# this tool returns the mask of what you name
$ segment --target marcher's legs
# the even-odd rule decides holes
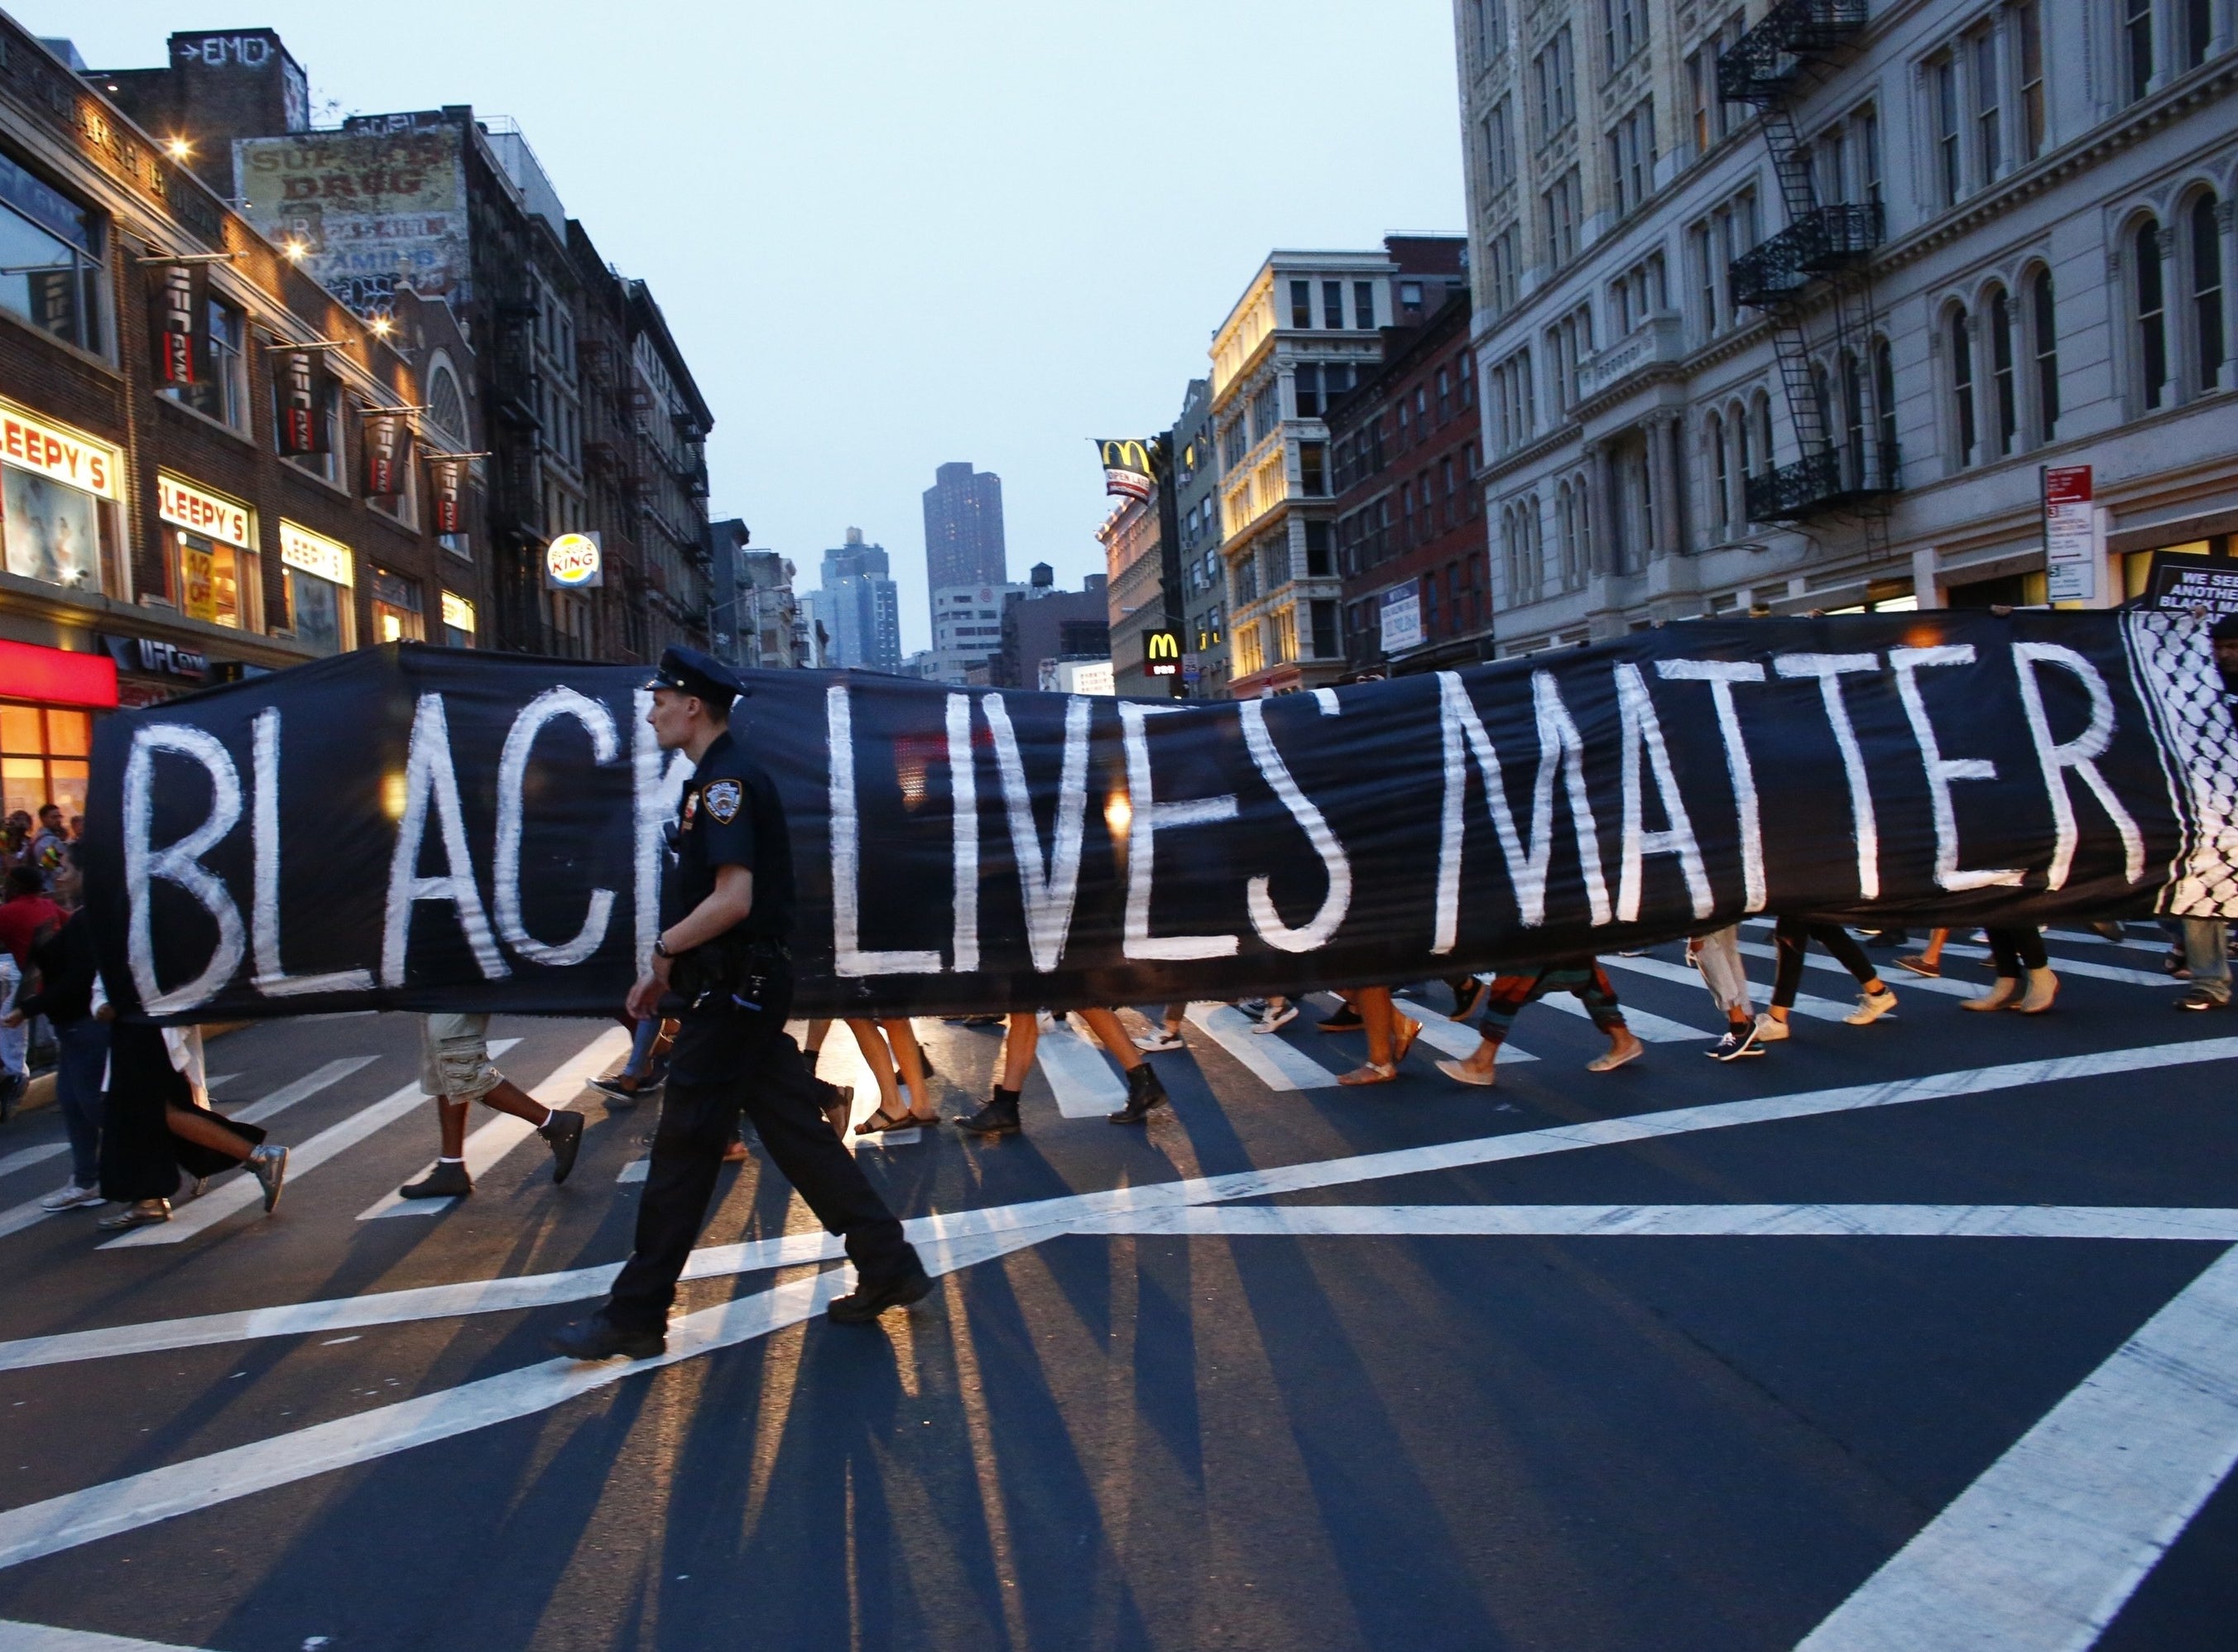
[[[96,1189],[100,1180],[99,1150],[103,1110],[101,1087],[109,1045],[109,1025],[89,1015],[66,1028],[58,1029],[58,1059],[56,1072],[56,1094],[69,1137],[72,1162],[71,1186],[83,1189]]]
[[[1800,988],[1809,938],[1809,926],[1800,920],[1783,917],[1776,921],[1774,939],[1776,953],[1775,981],[1768,1014],[1776,1022],[1785,1024]]]
[[[1808,928],[1809,939],[1815,941],[1847,969],[1867,992],[1877,992],[1885,989],[1876,967],[1845,928],[1834,925],[1812,925]]]
[[[980,1136],[995,1136],[1020,1133],[1019,1095],[1027,1074],[1030,1072],[1037,1048],[1040,1031],[1037,1014],[1030,1011],[1012,1011],[1008,1017],[999,1071],[991,1097],[983,1107],[970,1114],[956,1116],[952,1122],[969,1133]]]
[[[1347,996],[1361,1017],[1366,1029],[1368,1057],[1367,1064],[1342,1076],[1339,1082],[1354,1085],[1389,1081],[1420,1031],[1420,1022],[1398,1013],[1390,988],[1379,986],[1352,989]]]
[[[2228,922],[2220,919],[2188,918],[2182,919],[2184,956],[2191,978],[2191,989],[2179,1001],[2193,1007],[2228,1006],[2231,999],[2231,978],[2228,948]]]
[[[1737,924],[1699,936],[1693,944],[1695,957],[1705,986],[1718,1008],[1725,1012],[1731,1027],[1745,1031],[1754,1021],[1753,991],[1739,952],[1739,932]]]
[[[1465,1082],[1488,1085],[1493,1083],[1498,1054],[1522,1008],[1543,994],[1549,971],[1543,968],[1532,974],[1503,974],[1495,977],[1484,995],[1482,1013],[1478,1026],[1481,1041],[1477,1049],[1461,1061],[1440,1061],[1439,1069]]]
[[[887,1037],[901,1082],[907,1087],[910,1100],[910,1115],[922,1122],[937,1122],[937,1113],[930,1099],[924,1059],[910,1017],[884,1018],[878,1024]]]
[[[1595,961],[1583,981],[1566,983],[1586,1008],[1593,1025],[1611,1039],[1610,1050],[1586,1065],[1590,1072],[1607,1072],[1643,1054],[1645,1047],[1626,1025],[1614,988],[1605,969]]]

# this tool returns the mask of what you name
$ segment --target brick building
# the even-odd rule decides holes
[[[1345,655],[1354,669],[1386,665],[1400,673],[1477,662],[1489,657],[1492,618],[1487,537],[1477,472],[1479,434],[1467,288],[1456,285],[1427,320],[1385,333],[1385,363],[1327,413],[1337,501],[1337,557],[1343,584]]]
[[[8,809],[82,799],[90,715],[119,704],[145,704],[209,680],[392,638],[472,642],[484,624],[488,591],[469,538],[440,533],[433,454],[473,453],[480,435],[473,351],[445,302],[407,295],[375,325],[360,318],[270,244],[183,163],[194,155],[135,124],[70,62],[0,16],[0,221],[12,249],[0,286],[0,767]],[[393,410],[420,409],[418,452],[394,444],[411,417]],[[282,456],[288,428],[324,452]],[[467,516],[479,509],[469,464],[458,504]]]
[[[93,82],[147,127],[184,140],[188,163],[362,317],[386,315],[402,293],[446,299],[474,345],[485,421],[482,507],[468,539],[487,572],[493,604],[485,641],[500,648],[579,657],[647,660],[672,641],[706,645],[711,596],[704,442],[712,420],[649,291],[614,270],[573,219],[517,125],[465,106],[349,117],[337,131],[309,129],[303,73],[271,30],[171,36],[164,68],[101,72]],[[602,546],[602,584],[560,590],[546,578],[546,553],[556,538],[595,535]]]

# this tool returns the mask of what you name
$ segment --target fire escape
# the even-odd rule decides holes
[[[1865,413],[1867,394],[1878,398],[1882,387],[1871,385],[1871,343],[1877,331],[1869,261],[1885,235],[1882,204],[1822,204],[1794,123],[1791,107],[1865,27],[1868,0],[1782,0],[1719,59],[1717,88],[1723,101],[1747,105],[1760,114],[1787,221],[1786,227],[1732,261],[1730,274],[1733,301],[1758,308],[1771,319],[1784,399],[1800,457],[1793,464],[1769,467],[1745,481],[1748,515],[1754,521],[1794,523],[1839,512],[1857,516],[1876,555],[1885,546],[1888,498],[1898,486],[1898,453],[1881,438],[1886,425]],[[1831,313],[1832,375],[1821,370],[1811,335],[1811,313],[1823,306]],[[1847,440],[1837,441],[1837,420],[1846,426]]]

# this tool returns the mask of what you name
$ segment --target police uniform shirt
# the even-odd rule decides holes
[[[677,922],[714,891],[718,867],[740,865],[754,874],[752,909],[736,932],[743,937],[783,940],[790,935],[795,896],[789,831],[777,787],[765,770],[742,755],[727,730],[707,748],[684,792],[679,817],[675,873],[667,884],[666,924]]]

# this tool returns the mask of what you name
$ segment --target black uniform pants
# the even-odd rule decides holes
[[[633,1252],[617,1280],[604,1314],[611,1325],[629,1332],[663,1332],[678,1280],[705,1221],[725,1152],[741,1110],[752,1121],[769,1155],[827,1231],[844,1237],[847,1253],[864,1279],[886,1279],[917,1265],[900,1225],[820,1112],[821,1093],[784,1024],[791,983],[765,993],[766,1007],[752,1012],[725,1006],[682,1015],[637,1224]]]

